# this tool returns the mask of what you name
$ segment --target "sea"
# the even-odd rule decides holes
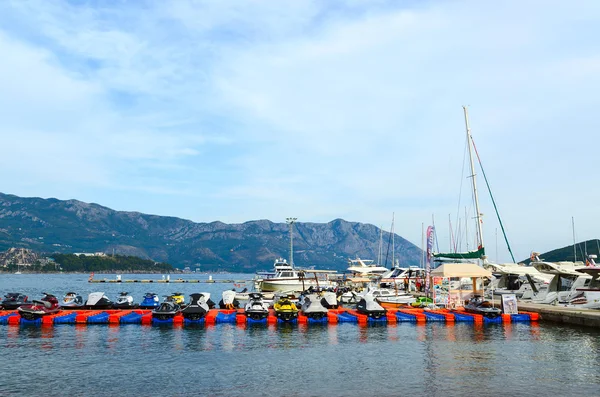
[[[439,323],[358,326],[351,323],[332,325],[265,325],[240,327],[234,324],[218,324],[210,326],[75,325],[35,326],[0,325],[0,396],[356,396],[536,396],[549,394],[559,396],[600,396],[600,330],[542,322],[505,324]],[[70,290],[84,295],[101,290],[114,300],[122,290],[131,293],[138,303],[146,291],[160,294],[209,292],[217,303],[222,291],[234,287],[232,283],[132,284],[88,284],[88,274],[1,274],[0,293],[23,292],[33,299],[40,299],[44,291],[60,297]],[[236,280],[236,289],[245,287],[239,280],[250,280],[251,274],[214,274],[212,280]],[[137,275],[123,275],[122,279],[162,279],[161,274]],[[209,274],[184,274],[170,278],[209,279]],[[95,275],[96,278],[114,279],[116,275]]]

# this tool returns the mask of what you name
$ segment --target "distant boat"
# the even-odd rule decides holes
[[[358,274],[362,276],[375,276],[382,275],[390,270],[385,267],[379,266],[373,262],[375,260],[363,260],[358,258],[356,259],[349,259],[347,271],[354,274]]]

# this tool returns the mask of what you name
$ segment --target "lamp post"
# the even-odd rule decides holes
[[[286,222],[289,226],[290,242],[290,257],[289,262],[290,260],[290,264],[293,268],[294,263],[293,262],[293,225],[297,219],[298,218],[289,217],[287,219],[286,217]]]

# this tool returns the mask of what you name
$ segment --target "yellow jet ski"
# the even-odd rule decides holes
[[[298,317],[298,309],[295,304],[291,300],[291,296],[282,296],[275,302],[273,307],[275,311],[276,316],[284,321],[291,321]]]

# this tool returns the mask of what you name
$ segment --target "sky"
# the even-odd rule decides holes
[[[19,196],[82,200],[121,210],[179,217],[199,222],[239,223],[260,218],[283,223],[288,216],[303,222],[328,222],[336,218],[374,224],[390,231],[393,215],[395,232],[421,247],[422,229],[435,221],[439,250],[474,247],[470,173],[465,168],[465,130],[462,106],[468,105],[472,134],[516,259],[527,259],[532,250],[540,252],[573,244],[573,229],[577,241],[599,238],[600,188],[598,173],[600,82],[600,7],[599,1],[389,1],[379,0],[285,1],[45,1],[5,0],[0,2],[0,133],[4,149],[0,158],[0,191]],[[481,172],[477,171],[481,210],[484,215],[484,242],[491,260],[510,261]],[[452,245],[449,229],[456,235]]]

